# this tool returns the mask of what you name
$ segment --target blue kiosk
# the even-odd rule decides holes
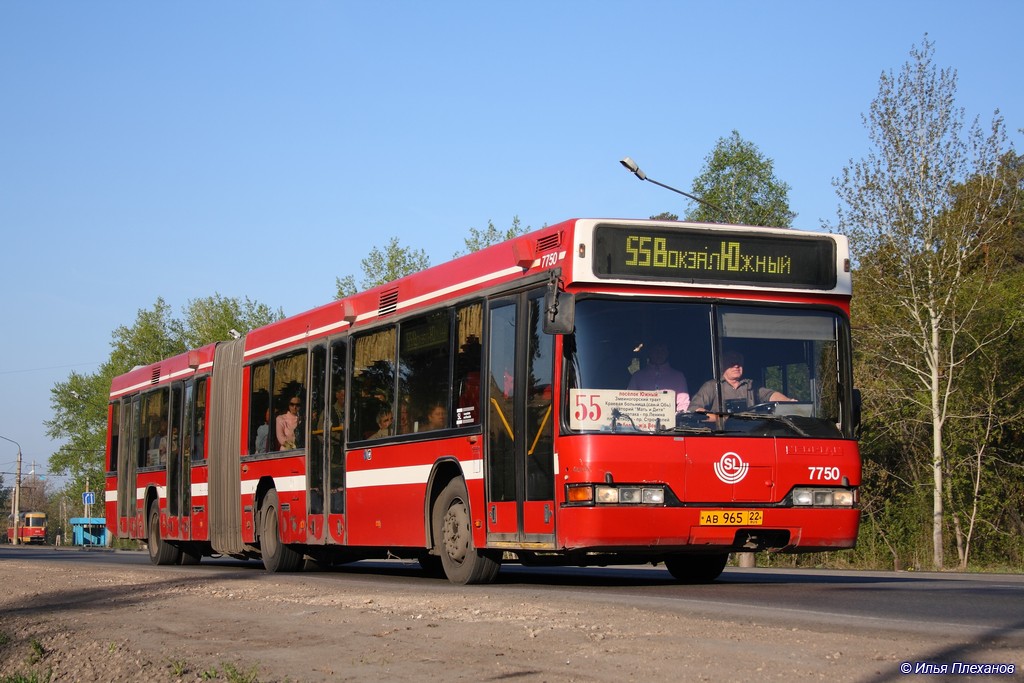
[[[105,518],[85,517],[69,519],[73,532],[73,545],[78,546],[97,546],[106,547],[108,540],[108,531],[105,525]]]

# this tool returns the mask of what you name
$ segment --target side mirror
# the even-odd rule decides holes
[[[547,334],[571,334],[574,330],[575,296],[569,293],[549,289],[544,296],[543,331]]]

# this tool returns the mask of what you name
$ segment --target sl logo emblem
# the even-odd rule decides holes
[[[719,460],[714,463],[714,470],[716,475],[723,483],[730,484],[735,484],[744,479],[749,469],[749,465],[743,461],[739,454],[732,452],[728,452],[723,454]]]

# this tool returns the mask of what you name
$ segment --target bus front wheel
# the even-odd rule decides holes
[[[445,574],[451,582],[459,584],[479,584],[492,582],[496,577],[500,568],[500,556],[491,551],[474,548],[468,494],[464,482],[460,479],[453,479],[443,490],[435,503],[432,513],[432,524],[434,540]]]

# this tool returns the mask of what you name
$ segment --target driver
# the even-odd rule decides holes
[[[722,374],[719,380],[710,380],[704,383],[692,397],[690,403],[690,410],[694,412],[723,412],[719,403],[718,386],[721,391],[721,397],[725,404],[727,412],[739,412],[761,403],[787,401],[795,401],[780,392],[764,387],[754,386],[752,379],[743,379],[743,356],[735,351],[726,351],[722,356]]]

